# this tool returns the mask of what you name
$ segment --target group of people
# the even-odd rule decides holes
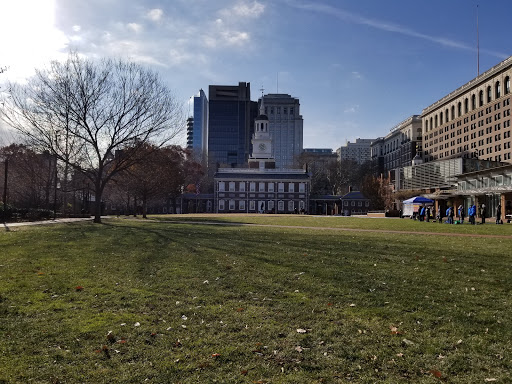
[[[418,214],[419,221],[429,221],[431,216],[432,210],[436,211],[434,207],[426,206],[422,205],[419,209]],[[469,217],[469,223],[473,225],[477,224],[476,223],[477,209],[475,204],[468,206],[467,216]],[[446,223],[449,224],[454,224],[455,212],[454,207],[449,207],[447,208],[445,213],[447,218]],[[457,207],[458,224],[463,224],[465,217],[465,212],[462,204]],[[486,215],[487,213],[485,204],[481,204],[480,211],[481,223],[485,224]],[[498,204],[496,211],[496,224],[503,224],[501,216],[501,204]],[[441,210],[439,210],[435,219],[440,223],[444,222],[442,220]]]

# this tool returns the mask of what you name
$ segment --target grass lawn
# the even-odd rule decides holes
[[[168,221],[171,216],[156,217],[157,221],[110,219],[101,225],[86,223],[18,228],[0,233],[0,383],[370,383],[508,383],[512,372],[511,261],[512,226],[487,224],[479,226],[421,223],[408,220],[262,216],[194,216],[190,221],[209,220],[309,227],[337,227],[416,232],[452,231],[454,236],[414,233],[385,233],[256,226],[204,225]],[[499,234],[502,238],[459,236],[455,234]]]

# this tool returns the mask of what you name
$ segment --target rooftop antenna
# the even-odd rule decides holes
[[[479,6],[477,3],[477,76],[478,76],[480,71],[479,70]]]

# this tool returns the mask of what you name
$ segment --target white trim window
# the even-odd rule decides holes
[[[273,200],[269,200],[267,204],[269,212],[270,210],[271,212],[274,208],[274,202]]]
[[[290,200],[288,203],[288,210],[289,212],[293,212],[295,207],[295,204],[293,200]]]
[[[253,200],[252,199],[249,203],[249,210],[251,211],[255,211],[256,207],[255,201]]]
[[[305,193],[305,183],[299,183],[299,193]]]
[[[235,210],[235,200],[231,199],[229,201],[229,209],[230,211]]]
[[[241,192],[245,192],[245,182],[240,182],[239,185],[239,191]]]
[[[235,190],[235,182],[229,182],[229,190],[230,192],[234,192]]]
[[[295,189],[294,186],[295,188],[295,184],[292,182],[288,184],[288,192],[290,193],[294,193]]]
[[[279,182],[278,185],[278,192],[284,192],[284,184],[283,182]]]
[[[259,192],[265,192],[265,182],[259,182]]]
[[[218,191],[220,192],[224,192],[225,190],[225,182],[222,182],[222,181],[218,183]]]
[[[283,210],[284,212],[284,201],[280,200],[279,202],[278,200],[278,211],[282,212]]]
[[[225,207],[225,201],[223,200],[219,200],[218,205],[219,212],[220,211],[224,211]]]
[[[268,183],[268,192],[274,192],[274,183],[272,182],[270,183]]]
[[[246,201],[242,200],[240,201],[239,202],[239,210],[241,211],[245,211],[245,202]]]
[[[255,192],[256,190],[256,183],[254,182],[250,182],[250,192]]]

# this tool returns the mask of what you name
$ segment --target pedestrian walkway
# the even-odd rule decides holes
[[[92,221],[93,217],[87,217],[85,218],[60,218],[53,220],[36,221],[26,222],[1,223],[0,226],[9,232],[10,228],[27,226],[40,225],[45,225],[65,223],[72,223],[77,222]]]

